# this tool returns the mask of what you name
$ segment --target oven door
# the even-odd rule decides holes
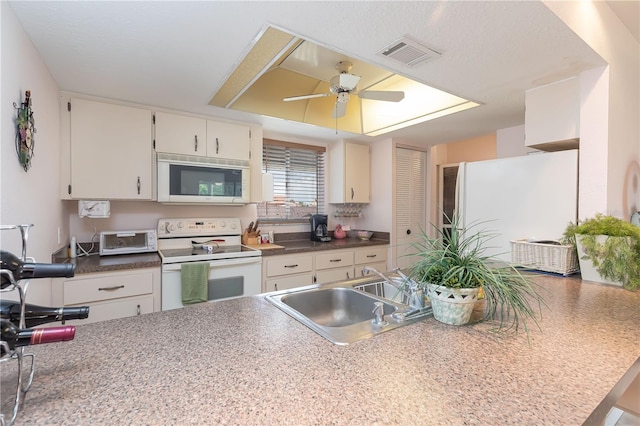
[[[259,294],[261,290],[261,256],[239,258],[208,261],[210,265],[208,280],[208,288],[209,302],[218,301]],[[181,263],[163,264],[162,269],[162,311],[183,307],[182,300],[181,271]]]

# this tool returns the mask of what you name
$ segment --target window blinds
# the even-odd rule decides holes
[[[274,183],[274,202],[258,203],[258,217],[264,220],[286,220],[307,219],[309,214],[324,213],[325,189],[325,151],[323,147],[301,145],[264,139],[263,148],[263,172],[272,174]]]

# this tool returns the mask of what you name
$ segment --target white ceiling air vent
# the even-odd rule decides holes
[[[406,65],[413,66],[417,64],[434,58],[440,56],[440,53],[406,37],[403,37],[377,53],[380,56],[393,59]]]

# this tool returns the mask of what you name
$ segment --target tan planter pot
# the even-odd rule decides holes
[[[582,234],[576,234],[576,243],[581,275],[583,280],[619,286],[623,285],[621,282],[608,280],[601,276],[593,264],[591,260],[586,258],[586,254],[581,243]],[[602,245],[608,237],[607,235],[596,235],[596,241]],[[623,237],[614,237],[618,239]]]

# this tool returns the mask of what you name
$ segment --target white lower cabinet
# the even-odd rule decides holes
[[[378,246],[374,247],[357,249],[355,253],[355,276],[360,277],[365,275],[362,270],[364,266],[369,266],[374,268],[383,273],[387,272],[388,269],[387,264],[387,256],[388,246]]]
[[[315,254],[315,269],[314,282],[319,284],[324,283],[354,278],[354,270],[353,266],[354,260],[354,250],[331,250]]]
[[[319,284],[352,279],[354,278],[354,266],[343,268],[337,268],[325,270],[319,270],[315,272],[314,282]]]
[[[388,246],[374,246],[361,248],[329,250],[299,254],[267,256],[263,257],[263,292],[268,292],[282,290],[316,284],[320,284],[351,279],[362,276],[362,268],[366,265],[374,267],[383,273],[387,271],[387,254]]]
[[[309,285],[313,283],[313,254],[293,254],[291,255],[285,255],[271,256],[263,258],[263,292],[268,292],[304,286]]]
[[[52,302],[54,306],[90,306],[89,316],[87,319],[67,322],[71,324],[82,324],[139,315],[153,312],[160,311],[160,281],[161,277],[160,268],[143,268],[145,269],[123,271],[82,274],[70,279],[58,278],[52,280]]]
[[[267,279],[264,284],[263,292],[269,292],[283,290],[310,285],[313,283],[313,277],[312,273],[306,273],[304,274],[299,274],[288,276],[283,276]]]

